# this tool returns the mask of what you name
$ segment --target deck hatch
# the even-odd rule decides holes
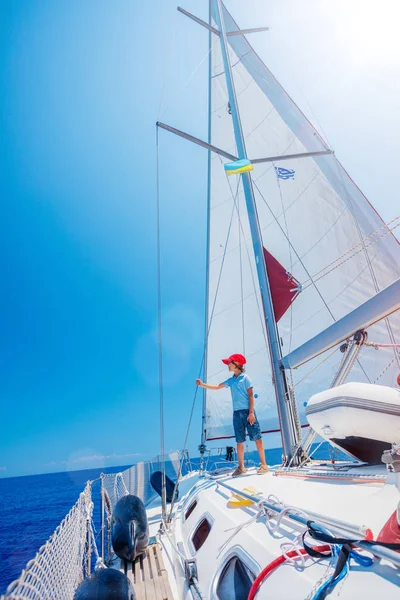
[[[205,517],[199,524],[196,529],[192,537],[192,542],[195,549],[197,551],[200,549],[206,540],[211,530],[211,524]]]
[[[197,500],[194,500],[186,511],[185,514],[185,521],[186,521],[193,511],[197,505]]]
[[[216,593],[218,600],[241,600],[248,597],[251,586],[255,579],[255,576],[241,559],[237,556],[232,556],[223,569],[217,584]]]

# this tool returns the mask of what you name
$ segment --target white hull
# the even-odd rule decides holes
[[[200,478],[197,472],[184,478],[180,484],[181,500],[177,505],[169,534],[159,534],[159,540],[165,552],[164,559],[174,596],[178,600],[193,598],[185,579],[183,566],[184,558],[196,558],[199,586],[204,599],[217,599],[216,588],[223,569],[230,557],[237,555],[255,575],[290,547],[281,545],[290,544],[305,528],[285,517],[273,535],[266,526],[266,517],[260,515],[252,521],[260,510],[256,505],[231,508],[227,505],[232,493],[210,477]],[[371,529],[375,538],[400,502],[400,494],[395,484],[386,482],[386,470],[368,467],[364,469],[354,469],[338,474],[309,468],[292,472],[285,471],[259,476],[251,469],[247,475],[233,479],[227,475],[219,479],[240,491],[250,486],[255,487],[265,499],[272,494],[286,505]],[[376,560],[372,567],[364,568],[352,564],[348,575],[328,597],[335,598],[339,591],[341,600],[358,598],[396,600],[400,593],[400,571],[387,560]],[[326,573],[329,562],[307,558],[304,566],[286,563],[275,570],[261,586],[257,599],[289,600],[312,597],[311,592]],[[211,530],[202,547],[196,553],[192,541],[193,533],[204,517],[211,522]],[[148,510],[152,535],[156,534],[160,525],[159,501],[155,500]],[[184,514],[195,499],[198,503],[186,521]],[[231,537],[238,525],[244,527]],[[269,522],[273,527],[277,521],[273,519]]]

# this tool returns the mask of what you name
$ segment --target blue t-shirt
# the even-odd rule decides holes
[[[236,411],[236,410],[249,409],[249,402],[248,389],[254,387],[250,379],[246,373],[242,373],[238,376],[233,376],[223,382],[225,386],[230,388],[232,397],[233,406],[233,410]]]

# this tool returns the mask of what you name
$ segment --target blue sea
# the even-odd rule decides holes
[[[51,535],[77,500],[87,481],[97,479],[101,473],[110,473],[126,470],[127,466],[114,467],[0,479],[0,502],[1,510],[0,533],[0,594],[4,593],[10,582],[17,578],[27,563]],[[92,493],[95,506],[94,521],[96,531],[100,531],[100,482],[93,484]],[[282,449],[267,450],[268,464],[280,464]],[[325,443],[314,457],[321,459],[328,457]],[[257,452],[248,453],[248,459],[257,462]],[[209,466],[225,457],[212,457],[209,462]],[[195,468],[198,464],[198,459],[191,462]]]
[[[41,546],[45,543],[75,503],[88,480],[96,480],[102,473],[109,473],[125,470],[128,466],[116,467],[37,475],[0,479],[0,502],[1,510],[0,533],[0,595],[5,592],[10,582],[17,578],[28,561],[32,559]],[[95,528],[99,530],[100,482],[93,485],[93,500],[97,509],[94,514]]]

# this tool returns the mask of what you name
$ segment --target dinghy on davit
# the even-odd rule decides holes
[[[390,450],[393,445],[400,445],[400,390],[384,386],[359,383],[348,383],[319,393],[311,397],[306,408],[307,419],[313,429],[322,437],[335,445],[357,460],[375,465],[381,464],[384,451]]]

